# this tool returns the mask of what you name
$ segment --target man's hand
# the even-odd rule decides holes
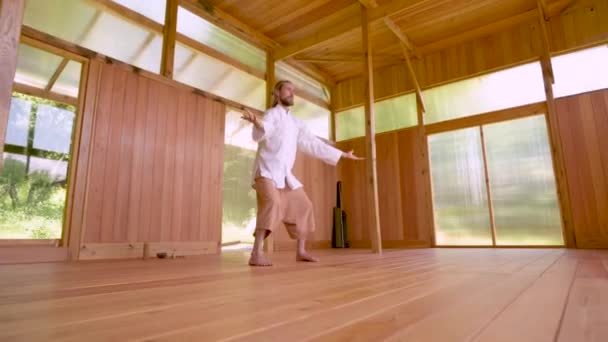
[[[261,124],[256,115],[247,109],[245,107],[242,117],[241,116],[242,119],[252,123],[253,124],[257,127],[260,128],[261,126]]]
[[[342,157],[343,158],[354,160],[364,160],[364,158],[354,155],[354,150],[352,150],[348,152],[343,152]]]

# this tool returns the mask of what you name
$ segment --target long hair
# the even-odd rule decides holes
[[[277,91],[279,94],[281,90],[283,85],[288,83],[292,83],[291,81],[287,80],[280,80],[275,84],[271,97],[271,108],[275,107],[279,102],[279,96],[276,95]]]

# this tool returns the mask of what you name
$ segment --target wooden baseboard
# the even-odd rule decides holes
[[[297,242],[294,240],[286,240],[284,241],[274,241],[274,251],[295,251],[297,248]],[[331,248],[331,241],[327,240],[321,240],[317,241],[307,241],[306,245],[307,249],[327,249]]]
[[[158,253],[165,253],[167,258],[186,256],[210,254],[216,254],[219,250],[219,243],[215,241],[200,241],[198,242],[158,242],[146,243],[144,246],[144,258],[156,258]]]
[[[382,248],[430,248],[432,243],[426,241],[420,240],[383,240],[382,243]],[[350,248],[359,248],[366,249],[371,248],[371,241],[367,240],[358,240],[354,241],[349,241]]]
[[[80,250],[79,260],[90,260],[113,259],[120,259],[141,258],[143,257],[144,243],[138,242],[131,243],[87,243],[83,244]]]
[[[123,243],[90,243],[84,244],[80,251],[80,260],[124,259],[143,258],[156,258],[158,253],[163,253],[167,258],[209,254],[213,254],[219,252],[219,242],[215,241],[198,241],[194,242],[145,242]]]
[[[36,263],[47,262],[61,262],[67,260],[68,251],[67,248],[62,247],[46,246],[7,246],[5,247],[0,247],[0,264]]]

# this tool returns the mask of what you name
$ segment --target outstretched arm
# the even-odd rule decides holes
[[[261,120],[258,116],[247,109],[244,109],[244,112],[241,118],[246,121],[253,123],[252,138],[254,141],[259,142],[265,139],[274,134],[276,126],[274,118],[271,112],[267,112]]]
[[[308,129],[304,123],[297,119],[298,129],[299,129],[298,138],[298,148],[303,152],[316,158],[320,159],[329,164],[336,165],[341,158],[356,160],[360,160],[364,159],[354,155],[353,151],[343,152],[327,143],[326,143],[320,138],[316,136]]]

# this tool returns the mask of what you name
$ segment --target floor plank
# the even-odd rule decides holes
[[[148,341],[269,340],[364,341],[377,340],[462,341],[466,340],[487,341],[600,341],[608,340],[608,251],[588,251],[557,249],[444,249],[387,250],[381,257],[364,250],[331,250],[319,251],[322,262],[316,264],[296,263],[292,253],[276,253],[273,257],[275,266],[268,268],[247,267],[247,253],[229,252],[218,255],[166,260],[130,260],[0,266],[0,341],[92,341],[125,340]]]

